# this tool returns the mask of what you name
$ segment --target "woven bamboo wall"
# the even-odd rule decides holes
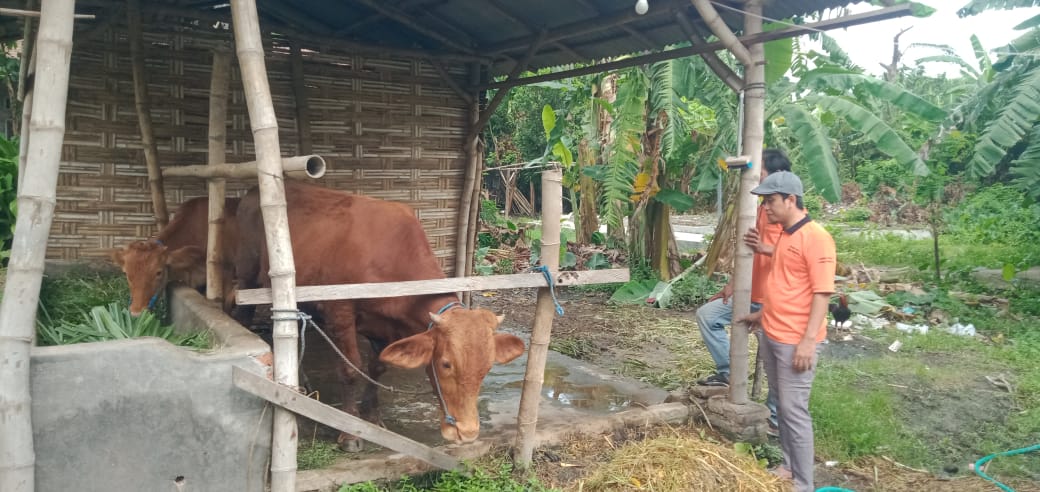
[[[408,204],[415,208],[434,250],[446,271],[453,271],[457,211],[464,175],[463,139],[466,123],[466,107],[428,63],[405,59],[380,59],[355,55],[326,46],[305,46],[304,65],[314,153],[324,156],[331,170],[319,182],[326,186]],[[76,39],[72,61],[66,135],[57,193],[57,207],[47,255],[52,260],[94,260],[106,258],[111,249],[156,232],[135,106],[126,31],[118,27],[87,40]],[[151,31],[145,37],[153,122],[161,167],[207,163],[207,127],[212,46],[231,40],[229,32],[184,33]],[[284,156],[297,154],[296,111],[288,52],[275,44],[266,59]],[[254,161],[252,135],[235,59],[229,108],[227,162]],[[205,194],[205,181],[186,178],[166,179],[166,198],[171,212],[184,200]],[[256,182],[228,182],[229,194],[240,195]],[[465,81],[464,67],[448,67],[452,77]]]

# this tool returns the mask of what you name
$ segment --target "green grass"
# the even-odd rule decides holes
[[[455,471],[431,473],[416,477],[404,477],[399,481],[391,483],[383,483],[367,482],[342,486],[338,492],[413,492],[424,491],[447,492],[546,492],[554,490],[544,486],[536,479],[513,470],[512,466],[502,457],[489,462],[478,463],[468,476]]]
[[[305,470],[325,468],[335,462],[334,461],[345,454],[340,451],[335,442],[314,439],[309,442],[300,443],[297,452],[297,461],[299,470]]]
[[[832,228],[840,262],[849,265],[857,265],[861,263],[873,266],[907,266],[922,271],[922,278],[932,275],[933,263],[933,243],[931,239],[911,240],[894,235],[881,233],[862,236],[854,236],[837,232]],[[968,243],[946,235],[940,235],[940,254],[941,268],[944,272],[968,270],[978,267],[1001,268],[1007,263],[1023,267],[1035,259],[1035,255],[1026,249],[1012,245]]]

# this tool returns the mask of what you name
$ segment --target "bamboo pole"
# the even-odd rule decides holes
[[[301,49],[298,42],[292,42],[291,47],[291,63],[293,91],[295,99],[298,146],[297,153],[301,155],[308,155],[313,153],[313,149],[309,116],[309,103],[306,91],[305,79]]]
[[[30,365],[36,314],[49,234],[54,215],[56,187],[65,128],[65,118],[73,28],[74,0],[43,0],[37,46],[39,58],[35,89],[39,96],[29,124],[32,135],[27,153],[33,173],[27,173],[17,195],[17,218],[3,299],[0,303],[0,490],[7,492],[31,492],[35,485],[35,460],[31,408]]]
[[[41,16],[41,13],[30,9],[23,10],[19,9],[4,8],[0,8],[0,16],[31,18],[37,18]],[[73,19],[93,19],[96,17],[91,14],[75,14]]]
[[[735,92],[739,92],[743,86],[743,79],[738,75],[714,52],[705,52],[700,54],[706,65],[730,88]],[[707,44],[707,40],[698,32],[684,11],[676,11],[675,16],[678,24],[683,32],[694,46]]]
[[[245,179],[256,177],[259,166],[258,161],[251,161],[240,163],[227,163],[207,165],[191,165],[163,168],[162,173],[164,177],[230,178]],[[284,174],[293,178],[302,178],[307,177],[315,179],[322,177],[327,169],[324,159],[320,156],[314,155],[297,156],[281,158],[281,168]]]
[[[274,377],[276,382],[295,388],[298,384],[298,334],[295,316],[289,315],[297,310],[294,261],[288,226],[285,191],[281,164],[278,126],[268,82],[258,16],[255,0],[231,0],[231,6],[236,47],[256,150],[260,199],[270,263],[269,274],[274,297],[272,305],[274,358]],[[295,414],[276,406],[273,416],[271,471],[271,492],[294,492],[296,488],[297,452],[298,435]]]
[[[538,291],[535,318],[532,330],[530,346],[517,420],[518,431],[515,446],[514,461],[522,468],[527,468],[531,463],[536,437],[536,427],[545,367],[553,320],[555,299],[549,287],[541,287]],[[562,172],[558,169],[548,169],[542,172],[542,231],[541,262],[554,276],[559,267],[560,245],[560,221],[562,213]]]
[[[478,165],[477,160],[477,141],[480,132],[476,128],[476,124],[479,120],[480,113],[479,104],[479,98],[475,97],[471,100],[468,110],[471,128],[466,134],[464,145],[464,149],[466,157],[466,171],[460,198],[458,215],[457,220],[458,224],[456,238],[455,277],[465,277],[468,271],[467,264],[472,261],[468,246],[468,239],[470,210]],[[471,85],[478,85],[480,78],[480,66],[474,63],[469,65]],[[464,296],[463,301],[468,301]]]
[[[30,139],[30,122],[34,98],[34,85],[27,82],[35,79],[36,63],[36,45],[32,42],[28,63],[25,63],[24,57],[22,65],[27,66],[25,78],[20,81],[19,91],[23,94],[22,105],[22,111],[19,147],[18,168],[18,189],[21,189],[27,169],[28,151]]]
[[[158,225],[160,229],[166,226],[168,222],[168,214],[164,194],[164,190],[150,113],[151,108],[146,70],[140,7],[139,0],[127,0],[128,31],[135,98],[135,105],[138,117],[141,136],[141,141],[146,163],[154,213]]]
[[[477,236],[479,231],[479,213],[481,206],[481,194],[483,187],[484,157],[484,146],[478,136],[476,144],[476,150],[475,154],[476,166],[475,175],[468,221],[470,225],[467,232],[467,250],[472,256],[476,249]],[[471,257],[466,264],[466,276],[472,276],[474,273],[475,263]],[[466,293],[466,303],[470,303],[470,298],[469,293]]]
[[[208,219],[209,223],[207,249],[206,299],[224,301],[224,265],[223,243],[226,239],[223,234],[224,210],[226,191],[226,183],[224,178],[212,178],[207,181],[208,195]],[[229,52],[223,49],[213,51],[209,112],[208,156],[210,166],[225,164],[226,152],[226,129],[231,57]]]
[[[746,66],[752,65],[751,57],[749,51],[741,41],[729,28],[712,5],[709,0],[691,0],[691,2],[700,15],[701,19],[712,32],[737,59],[737,60]],[[744,32],[745,36],[751,33]]]
[[[750,192],[760,181],[761,163],[764,140],[765,72],[764,44],[758,43],[748,47],[752,64],[745,67],[745,113],[743,129],[743,152],[751,156],[752,168],[742,172],[738,203],[737,238],[741,238],[756,223],[757,201]],[[745,326],[734,325],[731,329],[731,349],[730,401],[737,404],[748,404],[748,332]],[[754,253],[742,240],[737,240],[736,245],[734,272],[733,319],[750,314],[751,288]],[[745,4],[744,33],[753,35],[762,32],[762,0],[751,0]]]

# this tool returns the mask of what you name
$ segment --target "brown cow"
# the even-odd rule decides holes
[[[353,365],[361,368],[358,334],[368,338],[379,357],[373,357],[367,370],[374,380],[385,371],[384,362],[403,368],[425,367],[435,393],[441,396],[441,435],[452,442],[472,442],[479,434],[477,399],[482,381],[494,363],[507,363],[523,353],[525,343],[516,336],[494,331],[502,319],[487,310],[463,308],[456,294],[441,294],[357,300],[327,301],[316,303],[327,330]],[[404,281],[444,278],[419,221],[409,206],[286,180],[287,213],[294,258],[297,285],[318,285]],[[268,287],[270,283],[257,188],[244,195],[237,215],[242,236],[237,263],[240,284],[245,285],[251,278]],[[345,412],[359,414],[353,389],[360,376],[344,363],[339,368]],[[376,387],[368,383],[361,398],[360,415],[379,424]],[[359,438],[342,433],[338,440],[340,447],[351,452],[362,449]]]
[[[148,240],[136,241],[112,252],[112,259],[126,273],[131,296],[130,313],[136,317],[150,307],[168,281],[184,283],[193,287],[206,286],[206,253],[208,233],[208,197],[199,197],[184,202],[168,225]],[[224,293],[230,293],[230,283],[233,279],[233,263],[237,224],[233,218],[239,203],[239,198],[226,198],[225,203],[223,250],[226,262],[224,275],[225,279]],[[229,308],[230,295],[225,295],[225,309]]]

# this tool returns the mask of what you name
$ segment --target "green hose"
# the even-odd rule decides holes
[[[1006,492],[1015,492],[1014,490],[991,477],[981,470],[982,466],[994,458],[1000,456],[1011,456],[1040,450],[1040,444],[1036,444],[1028,447],[989,455],[980,459],[974,463],[974,471],[981,477],[992,482]]]

